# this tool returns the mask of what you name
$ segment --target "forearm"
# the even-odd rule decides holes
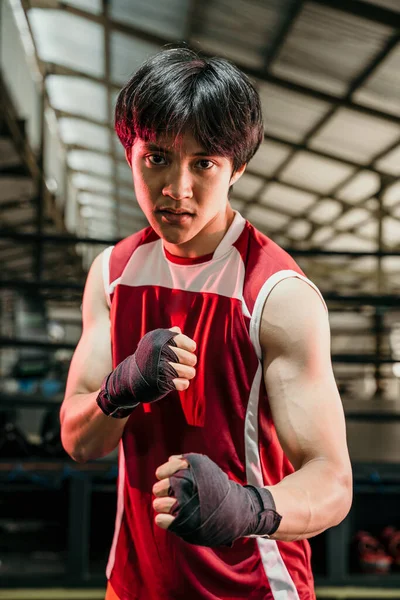
[[[274,486],[267,486],[273,495],[277,512],[283,517],[277,531],[272,537],[279,540],[290,541],[308,538],[318,534],[330,527],[337,525],[344,519],[350,509],[352,497],[352,480],[350,468],[339,468],[326,460],[318,459],[308,462],[296,472],[284,478],[281,482]]]
[[[116,448],[122,435],[127,419],[117,419],[107,416],[101,411],[96,402],[98,391],[86,394],[76,394],[65,399],[61,411],[61,437],[64,449],[76,462],[84,462],[105,456]]]

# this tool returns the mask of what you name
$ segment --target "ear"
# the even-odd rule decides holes
[[[238,180],[243,174],[247,166],[247,163],[244,163],[239,169],[234,172],[232,176],[230,181],[229,186],[231,186],[238,181]]]
[[[125,149],[125,157],[127,162],[130,168],[132,165],[132,146],[131,146]]]

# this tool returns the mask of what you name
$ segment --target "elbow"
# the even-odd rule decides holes
[[[65,451],[74,461],[80,464],[84,464],[108,455],[114,448],[109,449],[103,447],[93,446],[89,444],[84,444],[81,442],[72,441],[65,435],[61,435],[62,444]]]
[[[80,464],[85,464],[91,459],[87,456],[86,456],[83,450],[78,448],[69,448],[63,444],[64,449],[71,459]]]
[[[84,464],[88,462],[89,459],[81,452],[77,451],[75,452],[70,452],[68,453],[71,458],[76,462],[80,464]]]
[[[65,451],[69,456],[71,458],[76,462],[82,464],[88,462],[89,458],[82,445],[78,444],[72,442],[66,434],[63,434],[63,430],[61,430],[61,439],[62,445]]]
[[[351,467],[349,467],[337,474],[337,490],[335,495],[337,496],[337,512],[334,525],[339,525],[347,516],[352,506],[353,494],[353,484]]]

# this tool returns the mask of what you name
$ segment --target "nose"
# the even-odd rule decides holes
[[[192,187],[192,178],[189,169],[184,166],[174,165],[168,170],[167,179],[163,188],[162,193],[164,196],[168,196],[177,201],[189,198],[192,198],[193,194]]]

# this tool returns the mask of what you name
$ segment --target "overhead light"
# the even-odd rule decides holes
[[[58,189],[58,184],[55,178],[51,177],[46,179],[46,185],[51,194],[56,194],[56,193]]]

